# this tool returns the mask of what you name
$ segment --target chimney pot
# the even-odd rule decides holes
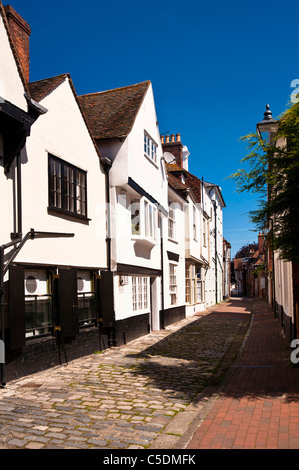
[[[173,133],[171,136],[171,142],[175,142],[175,136]]]
[[[165,138],[165,142],[168,143],[169,143],[169,135],[166,135]]]
[[[181,134],[176,134],[176,141],[179,142],[181,141]]]

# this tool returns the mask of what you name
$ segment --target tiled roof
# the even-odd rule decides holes
[[[1,0],[0,1],[0,13],[3,19],[3,20],[6,30],[14,58],[22,81],[24,88],[26,92],[29,92],[26,78],[24,72],[16,46],[13,39],[11,34],[9,25],[6,14],[5,9]]]
[[[197,202],[201,203],[201,198],[202,184],[201,180],[191,173],[183,168],[176,164],[167,164],[166,167],[167,167],[168,177],[172,179],[169,181],[173,184],[177,184],[177,189],[183,189],[181,190],[191,189],[194,196]],[[182,174],[184,178],[185,183],[182,182]]]
[[[31,97],[36,101],[39,102],[57,88],[66,78],[70,78],[68,74],[63,74],[58,76],[29,83],[29,88]]]
[[[243,265],[243,258],[237,258],[233,259],[234,264],[234,268],[235,270],[242,269]]]
[[[78,97],[70,75],[67,73],[61,75],[29,83],[29,88],[30,94],[33,99],[38,102],[47,96],[52,92],[67,79],[68,79],[71,88],[84,122],[86,126],[92,141],[98,155],[100,158],[100,153],[90,129],[87,121],[82,109],[82,107],[78,99]]]
[[[130,133],[145,95],[150,85],[150,81],[146,81],[141,83],[121,88],[79,96],[78,98],[90,127],[92,133],[95,139],[122,137],[126,137]]]

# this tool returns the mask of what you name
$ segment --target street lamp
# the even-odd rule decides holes
[[[263,139],[263,135],[268,133],[268,141],[271,142],[273,136],[277,134],[279,124],[278,120],[273,119],[269,104],[266,105],[266,110],[264,114],[264,118],[261,122],[257,123],[256,128],[259,139]]]
[[[256,128],[259,139],[266,140],[261,136],[267,134],[268,138],[267,138],[269,145],[273,144],[273,140],[277,134],[279,125],[279,121],[273,119],[269,104],[266,104],[266,111],[264,114],[264,118],[262,122],[257,123]],[[273,275],[272,280],[272,307],[274,311],[274,316],[276,316],[275,301],[276,301],[275,286],[275,262],[274,251],[272,247],[272,271]],[[272,228],[272,243],[273,245],[274,230],[274,226],[272,217],[268,220],[271,224],[271,229],[269,229],[269,233]],[[270,196],[270,192],[268,188],[268,199]],[[271,252],[268,250],[269,257]]]

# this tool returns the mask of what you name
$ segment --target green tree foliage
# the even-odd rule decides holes
[[[229,177],[235,180],[238,193],[245,192],[255,193],[259,195],[257,208],[249,212],[249,217],[258,230],[271,232],[268,238],[274,250],[278,250],[282,259],[290,261],[299,261],[299,102],[292,105],[280,118],[278,131],[275,139],[269,142],[258,138],[257,134],[250,134],[240,139],[247,144],[247,155],[240,161],[248,168],[239,170]]]
[[[256,252],[258,248],[258,244],[254,242],[253,243],[249,243],[245,245],[242,246],[237,252],[235,256],[235,258],[242,258],[249,257],[252,249],[255,253]]]

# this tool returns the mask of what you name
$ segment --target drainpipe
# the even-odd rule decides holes
[[[18,207],[17,205],[18,215],[18,232],[17,234],[18,238],[22,238],[22,189],[21,168],[21,159],[20,152],[17,156],[17,201]]]
[[[165,329],[164,309],[165,306],[164,301],[164,255],[163,250],[164,252],[163,235],[163,220],[162,218],[163,216],[161,212],[161,272],[161,321],[161,329]]]
[[[218,280],[217,263],[217,213],[216,208],[217,210],[216,201],[213,200],[214,209],[215,227],[215,278],[216,300],[216,305],[218,302]]]
[[[106,176],[106,192],[107,214],[107,235],[106,239],[107,249],[107,265],[108,271],[111,271],[111,222],[110,217],[111,219],[110,202],[110,180],[109,173],[112,166],[112,163],[110,159],[106,157],[100,157],[100,161],[103,165]]]

